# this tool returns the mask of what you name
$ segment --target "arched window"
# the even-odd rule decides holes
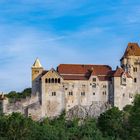
[[[60,83],[60,78],[58,78],[58,83]]]
[[[55,83],[57,83],[57,78],[55,78]]]
[[[48,83],[51,83],[51,81],[49,77]]]
[[[45,82],[48,83],[48,79],[45,79]]]
[[[54,78],[52,78],[52,83],[54,83]]]

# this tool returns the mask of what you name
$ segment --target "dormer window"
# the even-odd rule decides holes
[[[93,82],[96,82],[96,78],[93,78]]]
[[[95,83],[91,86],[94,88],[96,88],[96,84]]]

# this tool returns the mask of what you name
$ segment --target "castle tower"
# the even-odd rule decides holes
[[[121,67],[132,76],[133,80],[133,83],[132,84],[134,93],[140,93],[140,48],[138,44],[136,43],[128,43],[128,45],[123,56],[120,61],[121,61]]]
[[[38,58],[37,58],[34,63],[32,67],[32,95],[36,95],[37,93],[41,93],[41,85],[40,78],[43,71],[43,68]]]

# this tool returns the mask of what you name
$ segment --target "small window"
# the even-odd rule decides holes
[[[91,86],[94,88],[96,88],[96,84],[95,83]]]
[[[93,95],[95,95],[95,92],[93,92]]]
[[[104,85],[103,84],[103,88],[106,88],[108,86]]]
[[[37,70],[35,70],[35,74],[38,74],[40,72]]]
[[[69,96],[73,96],[73,92],[69,92]]]
[[[56,92],[52,92],[52,96],[56,96]]]
[[[123,93],[123,97],[125,97],[125,93]]]
[[[96,82],[96,78],[93,78],[93,82]]]
[[[57,83],[57,78],[55,78],[55,83]]]
[[[106,91],[103,91],[103,95],[106,95]]]
[[[86,85],[82,85],[83,88],[87,86]]]
[[[126,78],[122,78],[123,82],[126,82]]]
[[[137,67],[134,67],[133,70],[135,72],[137,72]]]
[[[52,78],[51,82],[54,83],[54,78]]]
[[[48,79],[45,79],[45,83],[48,83]]]
[[[137,83],[137,78],[134,78],[134,83]]]
[[[85,96],[85,92],[81,92],[81,96]]]
[[[60,83],[60,78],[58,78],[58,83]]]

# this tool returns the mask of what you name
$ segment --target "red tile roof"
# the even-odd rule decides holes
[[[124,72],[128,78],[132,78],[130,75],[121,68],[118,67],[113,75],[115,77],[121,77]]]
[[[62,76],[64,80],[87,80],[90,79],[86,76],[82,76],[74,75],[60,75]]]
[[[111,81],[111,76],[98,76],[99,81]]]
[[[110,80],[107,78],[108,74],[112,71],[112,68],[110,66],[106,65],[84,65],[80,64],[82,65],[78,64],[60,64],[57,69],[60,75],[66,80],[88,80],[91,75],[99,76],[103,76],[98,79],[105,81],[103,80]]]
[[[124,58],[128,56],[140,56],[140,48],[138,44],[136,43],[128,43],[128,45],[122,58]]]
[[[107,65],[84,65],[80,64],[82,65],[78,64],[61,64],[57,67],[59,68],[57,69],[60,74],[88,74],[92,72],[93,71],[95,71],[96,75],[105,75],[110,71],[113,69],[109,66]]]

